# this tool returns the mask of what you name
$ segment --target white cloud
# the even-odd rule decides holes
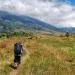
[[[73,9],[75,9],[72,5],[62,2],[64,3],[60,2],[62,3],[56,2],[59,0],[31,0],[33,1],[27,0],[0,0],[0,10],[11,12],[11,13],[21,15],[25,15],[33,17],[39,19],[48,23],[50,23],[56,26],[63,27],[71,27],[71,26],[75,27],[75,10]]]

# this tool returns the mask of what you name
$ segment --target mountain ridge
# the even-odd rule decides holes
[[[44,22],[37,19],[28,16],[22,16],[20,15],[21,16],[13,14],[4,11],[0,11],[0,23],[2,19],[2,21],[4,21],[6,23],[6,21],[12,22],[10,24],[12,23],[13,24],[12,27],[10,27],[11,25],[9,25],[10,28],[13,29],[14,26],[14,23],[18,23],[15,25],[18,26],[18,24],[19,24],[20,27],[19,28],[22,27],[22,28],[25,28],[25,29],[28,28],[28,30],[37,30],[38,32],[39,30],[41,31],[42,30],[43,31],[51,32],[52,33],[52,32],[75,32],[75,28],[58,28],[50,24]],[[6,26],[6,24],[5,25]],[[1,26],[1,25],[0,26]],[[1,28],[1,27],[0,27]],[[23,29],[24,30],[24,29]]]

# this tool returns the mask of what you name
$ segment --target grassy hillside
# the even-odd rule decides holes
[[[9,13],[4,11],[0,11],[0,33],[9,33],[17,31],[19,32],[22,31],[24,32],[29,31],[38,33],[43,32],[48,32],[52,33],[61,32],[75,32],[75,28],[70,28],[72,27],[68,28],[62,28],[56,27],[52,24],[49,24],[45,22],[35,18],[28,16],[21,15],[23,16],[19,15],[17,15]]]
[[[21,63],[24,63],[20,66],[19,71],[17,71],[16,75],[75,75],[75,37],[70,37],[69,41],[67,38],[63,37],[57,37],[53,36],[41,35],[40,37],[40,35],[36,37],[33,37],[33,39],[29,39],[25,37],[12,37],[7,39],[5,38],[1,38],[0,41],[0,75],[10,75],[10,71],[11,72],[14,70],[9,66],[13,61],[13,46],[15,42],[19,40],[20,41],[21,41],[24,47],[24,49],[27,48],[27,49],[30,53],[30,55],[29,59],[26,60]],[[26,52],[24,50],[24,53],[22,57],[26,56]],[[22,59],[23,61],[23,58]]]

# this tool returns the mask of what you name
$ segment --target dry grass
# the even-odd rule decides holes
[[[30,59],[24,62],[22,63],[24,63],[19,71],[17,75],[64,75],[62,74],[67,75],[74,75],[75,73],[75,50],[74,52],[75,46],[74,47],[75,43],[75,38],[73,37],[71,37],[68,41],[65,37],[61,38],[63,37],[47,36],[44,35],[42,36],[37,37],[37,40],[35,37],[32,39],[28,39],[24,37],[14,37],[7,39],[0,39],[0,61],[1,59],[0,64],[0,74],[3,75],[9,75],[10,71],[13,70],[9,67],[9,63],[10,65],[13,61],[13,51],[14,43],[18,41],[20,41],[23,45],[24,49],[27,48],[29,50],[30,54]],[[25,56],[25,51],[23,55]]]

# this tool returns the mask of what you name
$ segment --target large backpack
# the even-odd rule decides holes
[[[15,46],[14,51],[16,55],[20,55],[22,52],[22,45],[20,43],[16,43]]]

